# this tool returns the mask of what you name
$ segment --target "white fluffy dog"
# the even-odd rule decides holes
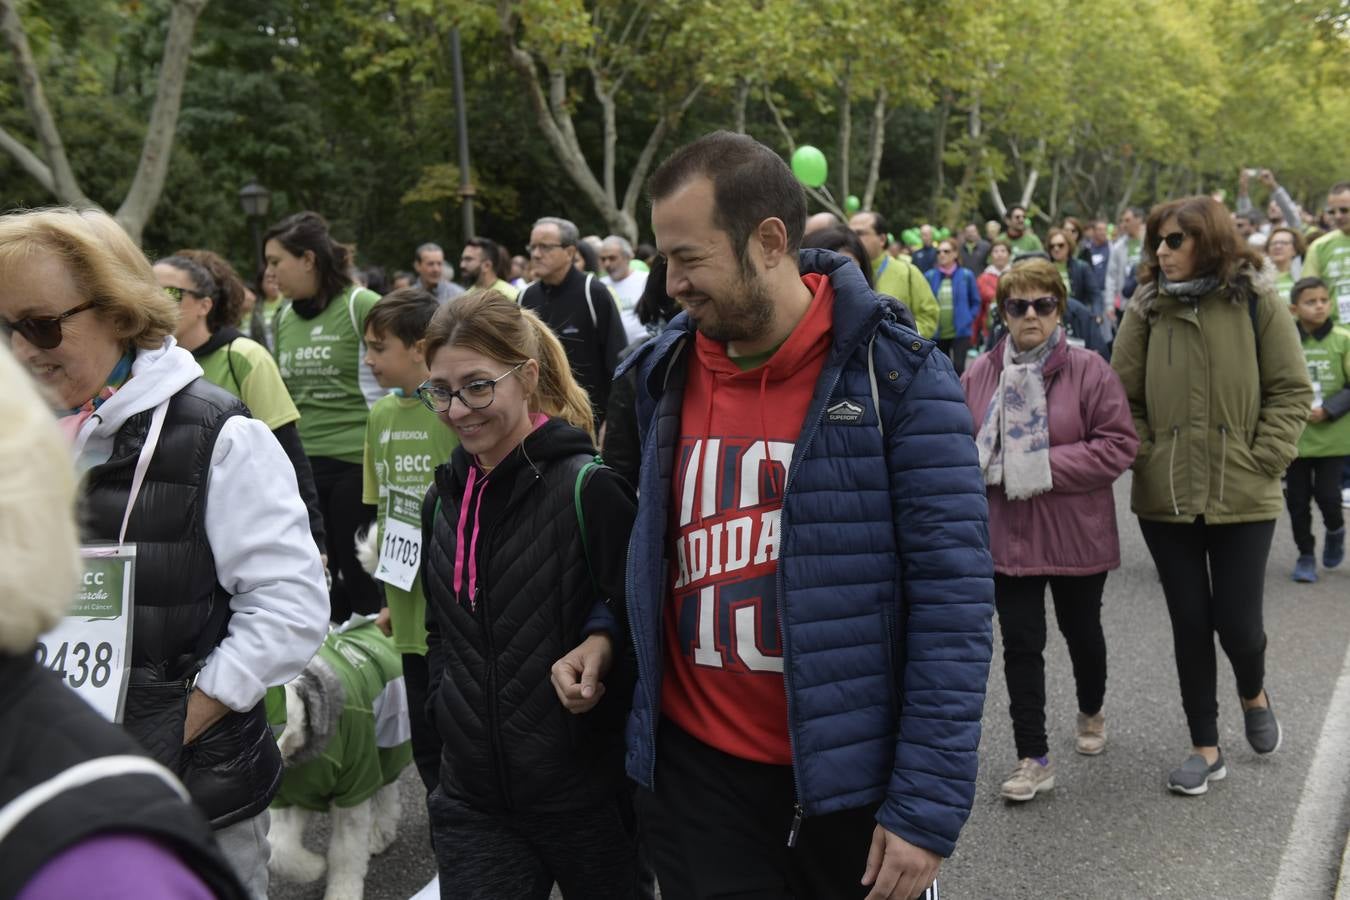
[[[327,873],[325,900],[361,900],[370,856],[384,851],[394,840],[402,811],[396,777],[411,759],[406,697],[401,672],[401,660],[391,641],[366,618],[355,617],[332,632],[301,675],[284,687],[284,726],[278,742],[286,768],[280,792],[271,812],[271,871],[285,879],[309,883]],[[332,831],[325,859],[301,845],[306,825],[315,811],[331,811]],[[269,719],[275,724],[281,719],[282,698],[275,688],[268,702]]]

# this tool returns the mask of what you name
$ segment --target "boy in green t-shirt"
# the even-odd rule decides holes
[[[407,287],[388,294],[373,307],[366,318],[364,340],[367,350],[364,361],[382,387],[393,390],[370,409],[364,443],[363,503],[376,505],[380,559],[374,578],[383,582],[386,602],[376,622],[391,637],[402,656],[410,714],[414,760],[429,792],[437,784],[441,741],[434,727],[424,718],[427,687],[425,600],[420,577],[421,503],[431,485],[436,467],[448,461],[458,442],[454,434],[416,396],[417,388],[429,375],[422,349],[426,327],[439,305],[427,291]]]
[[[1326,283],[1316,277],[1300,279],[1291,290],[1291,312],[1296,316],[1314,396],[1308,422],[1299,441],[1299,455],[1288,468],[1286,497],[1299,556],[1291,578],[1304,584],[1318,581],[1309,499],[1316,498],[1327,530],[1323,554],[1323,567],[1334,568],[1343,562],[1345,549],[1345,529],[1340,490],[1342,468],[1350,451],[1350,365],[1350,331],[1331,321],[1331,298]]]

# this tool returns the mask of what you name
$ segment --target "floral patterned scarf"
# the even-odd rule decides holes
[[[1015,352],[1011,334],[1004,340],[1003,368],[976,438],[979,460],[987,485],[1002,485],[1010,501],[1028,499],[1051,490],[1053,486],[1050,466],[1048,412],[1043,373],[1045,360],[1063,337],[1063,328],[1057,328],[1051,337],[1041,344],[1024,352]]]

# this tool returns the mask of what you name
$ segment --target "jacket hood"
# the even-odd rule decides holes
[[[874,332],[884,316],[897,317],[897,312],[888,301],[869,287],[862,272],[852,260],[832,251],[812,248],[798,251],[798,267],[801,275],[819,274],[828,278],[834,293],[830,355],[839,356],[849,353]],[[619,366],[616,378],[636,367],[639,380],[645,380],[651,396],[662,394],[662,382],[671,362],[695,327],[686,312],[681,312],[660,335],[642,345]]]
[[[1266,260],[1260,268],[1247,264],[1242,265],[1228,283],[1221,284],[1217,290],[1227,292],[1231,303],[1245,303],[1248,296],[1252,294],[1259,296],[1275,292],[1274,282],[1275,272],[1273,264]],[[1137,309],[1140,314],[1146,317],[1157,309],[1162,295],[1155,281],[1140,286],[1131,302]]]
[[[701,363],[719,378],[734,378],[739,376],[749,379],[777,382],[783,381],[828,351],[832,317],[833,291],[829,279],[820,273],[809,273],[802,276],[802,281],[812,292],[813,296],[807,311],[785,341],[776,349],[768,360],[752,374],[743,371],[728,354],[724,343],[713,340],[700,333],[695,336],[695,350]]]
[[[96,442],[107,441],[110,449],[112,439],[129,418],[159,405],[204,373],[190,353],[178,346],[173,336],[167,336],[162,346],[151,350],[138,349],[132,368],[132,375],[120,389],[86,420],[80,430],[77,444],[82,438],[91,450]]]

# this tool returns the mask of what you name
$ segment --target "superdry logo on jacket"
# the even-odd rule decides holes
[[[929,342],[894,322],[889,306],[868,288],[861,272],[846,258],[825,250],[800,253],[800,271],[827,276],[835,293],[830,346],[788,463],[778,523],[780,552],[776,586],[788,727],[799,802],[808,816],[878,804],[877,821],[906,840],[944,855],[950,854],[973,801],[981,716],[991,651],[992,574],[985,493],[964,398],[949,361]],[[628,558],[629,613],[640,674],[628,731],[628,774],[650,788],[656,771],[655,732],[662,713],[664,663],[660,639],[673,546],[669,515],[688,367],[701,364],[692,358],[693,324],[681,314],[667,331],[635,352],[639,429],[644,438],[639,507]],[[825,415],[844,400],[863,408],[860,418]]]

